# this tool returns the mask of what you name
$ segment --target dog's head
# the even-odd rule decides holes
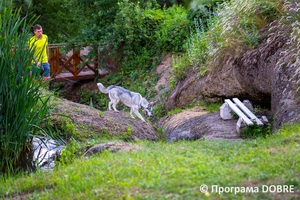
[[[143,112],[144,111],[147,117],[151,117],[152,115],[153,102],[151,102],[149,103],[144,97],[141,104],[141,108]]]

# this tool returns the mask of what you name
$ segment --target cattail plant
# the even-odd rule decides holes
[[[29,27],[26,26],[26,18],[20,18],[20,11],[13,11],[11,4],[1,0],[0,5],[0,91],[0,172],[11,171],[16,168],[16,164],[22,152],[29,150],[33,136],[37,134],[49,136],[50,134],[40,127],[46,123],[50,116],[51,107],[49,104],[49,97],[45,97],[40,90],[46,84],[42,82],[42,78],[35,78],[35,76],[31,76],[31,63],[30,59],[33,55],[27,47],[29,36]]]

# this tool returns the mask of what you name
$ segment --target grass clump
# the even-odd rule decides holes
[[[37,172],[31,174],[5,178],[1,177],[0,186],[0,196],[6,198],[17,197],[26,193],[30,198],[51,199],[120,199],[124,198],[143,199],[204,199],[208,196],[213,199],[270,199],[298,198],[300,190],[300,180],[299,176],[300,166],[300,159],[298,155],[300,148],[300,124],[285,125],[276,133],[265,138],[260,137],[255,140],[249,140],[238,142],[233,142],[218,140],[208,141],[182,141],[175,143],[141,141],[136,144],[142,146],[142,150],[112,153],[106,152],[88,159],[80,158],[71,164],[60,165],[52,171],[46,172]],[[257,193],[239,193],[225,192],[220,194],[212,191],[212,184],[221,187],[257,187],[261,190]],[[294,193],[262,193],[262,185],[294,185]],[[199,187],[205,183],[208,187],[208,194],[201,193]]]

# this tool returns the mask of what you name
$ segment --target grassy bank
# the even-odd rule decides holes
[[[219,199],[295,199],[300,197],[300,159],[299,155],[300,145],[300,124],[286,126],[273,135],[255,140],[247,140],[240,142],[216,141],[196,141],[190,142],[182,141],[174,144],[161,142],[156,143],[148,142],[137,143],[144,148],[138,151],[112,153],[108,152],[88,159],[80,158],[71,164],[61,165],[52,171],[44,173],[39,171],[35,173],[0,179],[0,197],[8,198],[27,195],[34,199],[202,199],[206,198]],[[225,193],[212,192],[212,184],[221,187],[257,187],[261,190],[262,185],[294,185],[294,193],[236,193]],[[202,194],[198,188],[205,183],[208,187],[208,193]]]

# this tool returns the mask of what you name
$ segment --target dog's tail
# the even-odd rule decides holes
[[[104,87],[102,83],[97,83],[97,85],[100,91],[103,93],[107,94],[109,92],[109,88]]]

